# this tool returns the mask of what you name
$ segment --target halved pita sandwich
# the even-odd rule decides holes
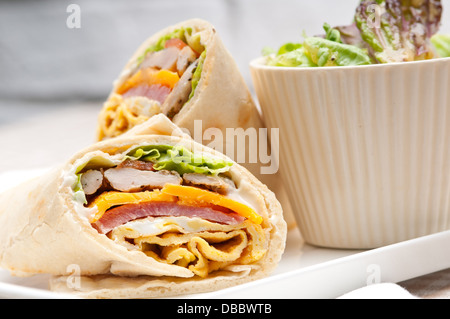
[[[0,195],[0,266],[10,270],[13,275],[25,276],[43,273],[52,274],[51,289],[88,298],[140,298],[163,297],[211,291],[251,281],[269,275],[277,265],[284,250],[286,237],[286,226],[280,205],[273,193],[247,170],[224,155],[193,141],[161,113],[146,123],[145,131],[133,130],[119,137],[97,143],[79,152],[60,168],[8,191]]]

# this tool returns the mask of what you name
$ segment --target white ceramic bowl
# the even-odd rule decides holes
[[[256,92],[267,127],[280,129],[280,172],[285,184],[298,226],[306,242],[314,245],[338,248],[352,248],[365,249],[378,247],[450,229],[450,58],[417,62],[351,67],[317,68],[292,68],[270,67],[264,65],[265,59],[261,58],[251,62],[250,67]]]

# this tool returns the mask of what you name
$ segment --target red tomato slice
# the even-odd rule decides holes
[[[172,47],[176,47],[181,50],[182,49],[188,45],[183,41],[182,40],[177,38],[172,38],[174,39],[170,39],[165,42],[165,48]]]

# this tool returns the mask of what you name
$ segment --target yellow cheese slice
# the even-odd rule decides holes
[[[143,84],[151,85],[158,84],[169,87],[171,90],[180,79],[178,73],[167,70],[157,70],[153,68],[145,68],[147,69],[142,69],[137,72],[126,81],[117,91],[118,94],[123,94],[133,87],[137,87],[138,85]]]
[[[256,224],[261,224],[263,220],[262,216],[258,215],[254,210],[246,205],[226,197],[226,196],[216,193],[198,188],[189,186],[183,186],[171,184],[167,184],[161,191],[162,193],[178,197],[181,200],[188,203],[197,204],[211,204],[227,208],[248,219]]]

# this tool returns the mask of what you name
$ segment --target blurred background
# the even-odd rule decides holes
[[[103,100],[111,88],[111,84],[135,50],[147,37],[168,26],[190,18],[201,18],[209,21],[214,25],[228,48],[238,63],[241,70],[249,81],[248,62],[260,54],[264,46],[279,46],[282,42],[300,40],[303,30],[309,34],[321,33],[322,24],[326,21],[332,24],[348,24],[351,20],[358,0],[317,0],[313,1],[273,0],[127,0],[69,0],[2,0],[0,4],[0,96],[5,99],[46,100]],[[65,11],[72,2],[80,7],[80,28],[69,28],[66,23],[70,14]]]
[[[249,61],[260,56],[263,48],[267,46],[277,48],[284,43],[300,41],[304,32],[309,35],[321,34],[323,23],[327,22],[331,25],[345,25],[352,22],[355,9],[360,0],[133,0],[0,0],[0,191],[67,161],[73,153],[95,141],[97,115],[110,91],[114,80],[140,44],[148,37],[167,26],[192,18],[202,18],[214,24],[224,43],[235,59],[252,93],[253,87],[250,76]],[[442,0],[444,11],[441,32],[450,34],[450,0]],[[439,288],[436,278],[428,277],[426,283]],[[80,21],[72,20],[71,15],[80,9]],[[442,283],[448,286],[448,280]]]
[[[192,18],[202,18],[214,24],[223,41],[235,59],[251,90],[253,90],[248,63],[260,55],[263,48],[267,46],[276,48],[288,41],[301,41],[303,32],[309,35],[321,34],[324,21],[334,25],[350,24],[359,0],[276,0],[118,0],[113,1],[101,0],[0,0],[0,147],[3,155],[10,155],[11,163],[0,162],[0,171],[23,166],[22,161],[32,166],[47,164],[49,149],[45,150],[47,159],[42,163],[17,157],[17,145],[25,142],[31,144],[46,142],[58,146],[51,154],[57,160],[65,157],[66,153],[94,140],[96,115],[110,91],[112,83],[135,50],[147,37],[168,26]],[[450,32],[450,0],[443,0],[444,12],[442,32]],[[80,10],[80,18],[77,22],[71,18],[74,6]]]

